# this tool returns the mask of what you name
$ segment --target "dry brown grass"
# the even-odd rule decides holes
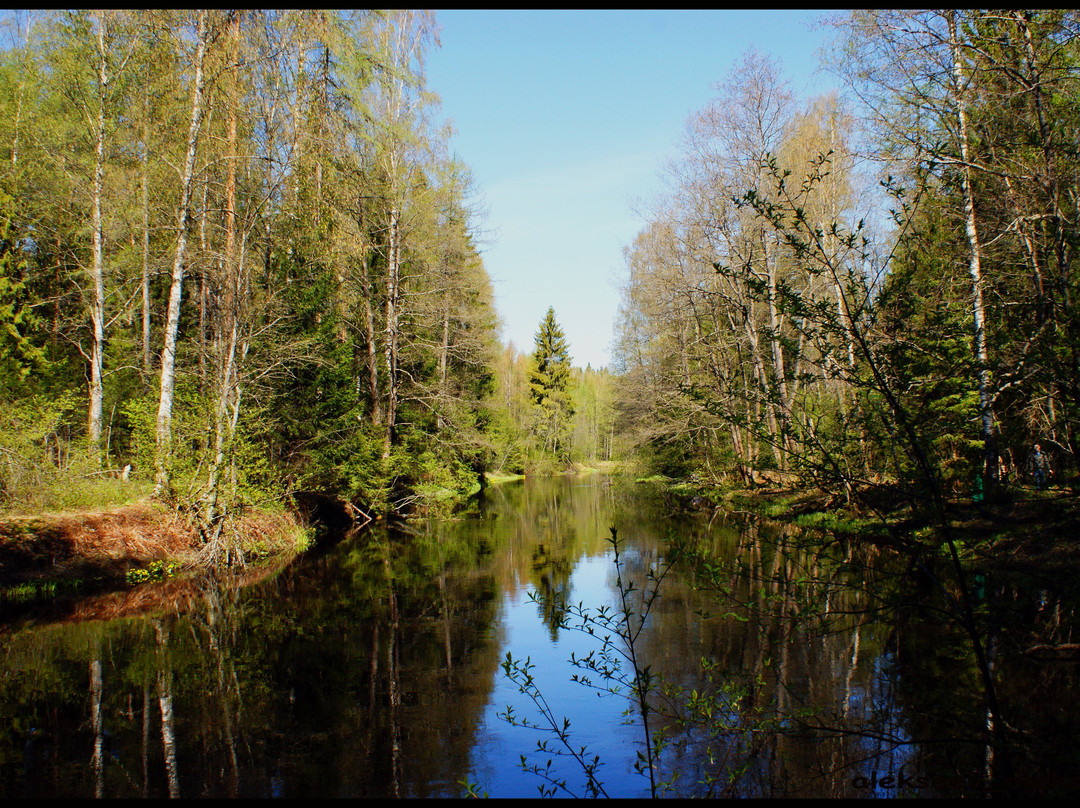
[[[79,577],[109,578],[122,577],[127,570],[155,561],[173,560],[188,568],[205,565],[206,546],[197,527],[175,512],[148,501],[103,511],[70,513],[48,513],[30,517],[9,517],[0,521],[0,585],[43,579]],[[237,549],[257,547],[267,555],[289,550],[299,523],[291,515],[256,513],[231,520],[223,535],[229,547]]]

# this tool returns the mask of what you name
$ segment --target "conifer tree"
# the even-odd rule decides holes
[[[557,460],[567,458],[569,450],[569,431],[572,426],[573,406],[569,393],[571,374],[571,363],[568,345],[564,333],[556,320],[553,308],[549,307],[536,335],[529,377],[530,396],[534,407],[534,437],[538,439],[542,453]]]
[[[28,302],[25,277],[26,263],[20,256],[16,244],[17,234],[13,225],[15,199],[0,189],[0,386],[10,392],[21,386],[33,369],[44,365],[44,352],[27,336],[37,320]]]

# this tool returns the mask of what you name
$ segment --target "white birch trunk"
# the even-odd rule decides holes
[[[389,456],[390,449],[395,440],[396,415],[398,399],[398,314],[400,287],[400,257],[399,228],[400,212],[394,199],[390,212],[387,281],[386,322],[385,330],[386,336],[385,352],[387,363],[387,385],[386,424],[384,458]],[[390,193],[395,194],[396,190],[392,189]],[[392,170],[396,170],[396,162]]]
[[[169,488],[172,445],[171,421],[175,383],[175,358],[185,266],[185,255],[192,180],[203,111],[203,99],[205,79],[203,69],[207,40],[207,11],[202,9],[199,13],[195,60],[195,78],[192,97],[192,110],[187,142],[187,151],[181,180],[180,199],[177,217],[177,239],[172,270],[170,291],[161,361],[161,381],[156,433],[156,480],[154,495],[161,496]]]
[[[150,293],[150,265],[149,178],[148,174],[149,128],[149,93],[148,88],[144,100],[143,152],[141,162],[140,189],[141,193],[142,233],[142,362],[144,375],[149,376],[151,369],[150,334],[151,328]]]
[[[779,445],[779,466],[781,470],[786,469],[786,454],[788,447],[787,427],[790,416],[790,403],[783,349],[780,339],[781,321],[777,304],[777,286],[775,261],[770,254],[767,238],[763,236],[768,288],[768,307],[770,330],[770,345],[779,401],[780,417],[777,427],[783,434],[777,435],[775,429],[773,437]]]
[[[90,357],[90,379],[88,423],[88,435],[91,454],[97,463],[101,462],[100,452],[103,400],[103,370],[105,301],[104,288],[103,226],[101,206],[103,191],[105,148],[105,115],[106,97],[109,78],[107,66],[105,38],[105,20],[99,17],[97,25],[98,67],[98,103],[95,125],[95,162],[92,201],[92,248],[90,313],[92,337]]]
[[[972,304],[974,320],[974,351],[977,368],[977,376],[981,430],[985,448],[985,461],[984,472],[990,485],[996,484],[998,477],[997,450],[990,387],[988,351],[985,332],[986,324],[981,266],[981,251],[976,222],[971,176],[966,104],[964,88],[965,80],[962,57],[957,32],[956,11],[949,11],[949,30],[953,54],[954,98],[957,109],[962,168],[965,228],[970,252],[969,267],[972,283]]]

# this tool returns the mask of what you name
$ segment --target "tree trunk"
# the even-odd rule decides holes
[[[984,473],[988,487],[994,488],[998,481],[998,455],[990,388],[990,374],[987,345],[983,282],[981,271],[981,251],[976,222],[971,174],[963,66],[957,32],[956,11],[949,11],[949,27],[953,58],[954,100],[957,109],[962,167],[965,227],[970,252],[969,269],[972,281],[972,304],[974,319],[974,350],[977,372],[981,429],[984,442]]]
[[[198,310],[198,321],[196,335],[197,347],[199,390],[200,394],[206,393],[208,382],[208,373],[207,360],[209,351],[207,334],[208,322],[208,305],[210,293],[209,273],[207,267],[203,266],[195,275]],[[203,178],[201,189],[201,204],[199,210],[199,244],[201,255],[206,256],[210,255],[207,227],[210,178],[208,171]],[[212,90],[206,101],[206,110],[205,117],[207,129],[212,130],[215,102]]]
[[[158,689],[158,698],[162,722],[162,744],[170,799],[180,798],[179,779],[175,735],[175,727],[172,690],[173,676],[168,652],[169,632],[162,620],[156,618],[153,622],[155,630],[158,659],[157,681]]]
[[[387,364],[387,396],[384,459],[389,456],[390,450],[396,440],[396,417],[398,398],[398,343],[400,276],[400,256],[399,229],[400,211],[397,205],[397,199],[392,199],[389,217],[386,319],[385,332],[386,336],[385,353]],[[392,188],[391,195],[396,192]],[[395,164],[391,170],[396,170]]]
[[[102,665],[99,657],[95,654],[90,666],[91,714],[91,722],[94,739],[92,758],[95,786],[95,798],[100,799],[104,798],[104,725],[102,705],[103,699],[103,686]]]
[[[778,425],[774,405],[769,396],[769,386],[765,361],[761,349],[759,337],[756,326],[753,321],[753,306],[752,301],[748,306],[748,310],[743,319],[743,325],[748,338],[757,383],[758,391],[756,398],[757,402],[763,401],[774,459],[778,468],[782,468],[784,463]],[[756,418],[750,424],[758,422]]]
[[[224,298],[219,308],[217,345],[224,344],[225,360],[220,368],[219,387],[214,420],[214,452],[208,472],[202,520],[204,535],[209,535],[219,517],[218,508],[220,471],[226,459],[226,448],[231,444],[239,413],[240,393],[238,385],[237,348],[239,334],[238,303],[240,266],[243,260],[243,250],[238,263],[236,255],[236,190],[237,168],[237,108],[236,85],[232,82],[233,92],[224,99],[228,109],[227,134],[225,220],[225,241],[221,282]],[[230,49],[235,49],[239,39],[239,11],[233,11],[230,27]],[[231,401],[234,409],[233,418],[229,420],[228,409]]]
[[[88,435],[90,451],[95,463],[100,464],[103,397],[104,320],[105,314],[102,204],[105,151],[105,117],[106,97],[109,79],[106,53],[104,17],[97,20],[98,72],[98,104],[95,125],[95,162],[92,201],[92,261],[91,270],[92,292],[90,307],[92,338],[90,358],[90,381],[88,423]]]
[[[16,107],[13,125],[13,131],[11,153],[11,162],[13,173],[18,163],[19,141],[22,101],[23,101],[21,84],[16,91]]]
[[[181,181],[179,208],[177,214],[177,240],[174,257],[161,363],[161,375],[160,394],[156,428],[156,479],[154,496],[161,496],[169,489],[172,446],[171,421],[175,383],[175,358],[185,266],[185,255],[192,180],[203,111],[203,100],[205,79],[203,70],[207,39],[207,10],[200,10],[198,18],[195,61],[195,78],[192,96],[192,109],[187,141],[187,150]]]
[[[149,377],[151,370],[150,331],[151,323],[150,300],[150,272],[149,263],[150,247],[149,182],[148,169],[150,126],[150,103],[149,80],[144,88],[143,119],[143,144],[140,169],[141,210],[142,218],[142,364],[144,376]]]
[[[1056,373],[1055,385],[1065,406],[1065,425],[1066,439],[1075,460],[1080,454],[1075,428],[1080,396],[1080,334],[1072,299],[1070,226],[1061,205],[1061,188],[1054,166],[1052,136],[1048,120],[1041,71],[1039,67],[1030,22],[1031,10],[1014,10],[1012,14],[1023,37],[1028,73],[1025,89],[1030,90],[1035,108],[1041,146],[1044,177],[1041,182],[1050,206],[1050,221],[1053,252],[1057,266],[1057,283],[1061,301],[1061,314],[1055,313],[1055,320],[1062,324],[1069,347],[1068,360],[1068,373]]]
[[[379,390],[378,353],[374,312],[372,305],[372,287],[368,259],[366,254],[362,260],[362,292],[365,323],[365,337],[368,389],[372,407],[371,416],[371,423],[378,428],[382,422],[382,410]]]
[[[450,289],[444,291],[445,300],[443,312],[441,340],[439,358],[439,400],[437,410],[437,430],[441,433],[444,426],[443,408],[448,398],[447,376],[448,364],[449,340],[450,304],[449,300]]]
[[[786,466],[786,456],[789,446],[790,401],[785,367],[783,347],[779,337],[782,324],[777,304],[777,285],[775,261],[770,254],[767,236],[762,234],[767,280],[770,338],[770,345],[773,362],[773,370],[776,378],[777,392],[780,415],[778,427],[781,434],[777,436],[774,431],[774,439],[778,438],[779,450],[779,467],[783,470]]]

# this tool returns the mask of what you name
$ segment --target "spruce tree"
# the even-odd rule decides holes
[[[35,345],[29,334],[36,324],[37,320],[29,303],[26,279],[26,262],[16,245],[18,237],[14,223],[15,199],[0,189],[0,390],[10,394],[23,387],[33,369],[41,369],[45,364],[45,354],[40,346]]]
[[[569,393],[571,373],[571,363],[568,346],[564,333],[556,321],[554,309],[550,306],[536,334],[529,379],[530,396],[534,407],[534,435],[537,439],[544,455],[565,459],[569,452],[568,438],[574,410]]]

